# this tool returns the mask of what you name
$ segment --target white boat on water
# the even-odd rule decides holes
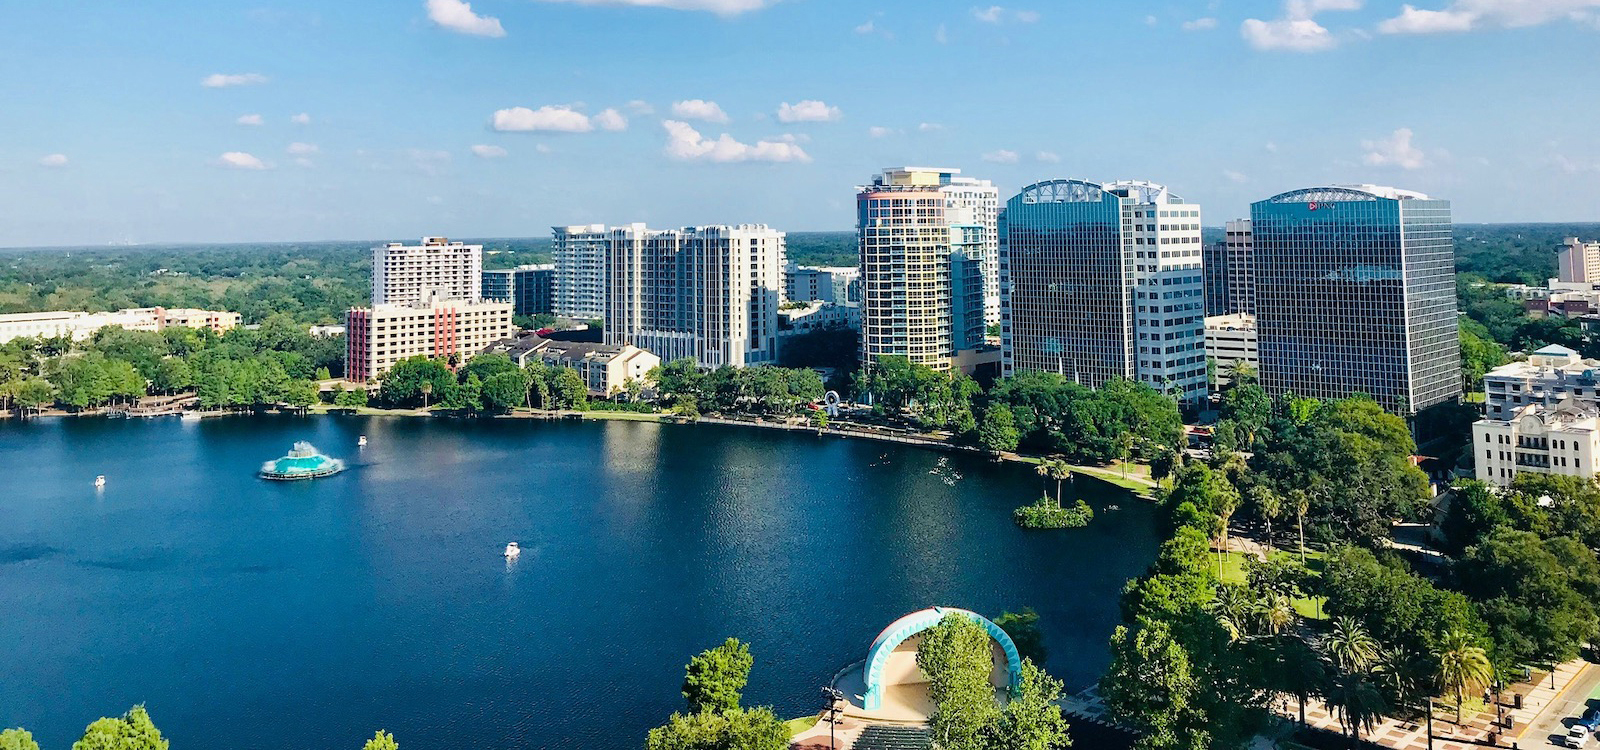
[[[509,542],[506,547],[504,552],[504,556],[509,559],[517,558],[520,554],[520,548],[518,542]]]
[[[180,417],[181,421],[198,421],[202,419],[201,415],[195,411],[183,411]]]
[[[364,434],[358,438],[358,447],[363,447],[367,445],[367,438]]]
[[[106,483],[106,479],[104,475],[98,475],[94,481],[94,486],[97,488],[103,488]]]

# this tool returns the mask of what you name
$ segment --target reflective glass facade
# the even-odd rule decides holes
[[[1322,398],[1342,398],[1358,392],[1369,394],[1394,412],[1413,412],[1460,396],[1461,388],[1450,202],[1382,188],[1320,188],[1284,194],[1252,205],[1255,289],[1262,383],[1270,391]]]
[[[1004,212],[1001,272],[1006,305],[1002,323],[1005,374],[1033,371],[1055,372],[1085,385],[1097,386],[1114,377],[1139,379],[1183,402],[1198,403],[1206,395],[1200,207],[1183,203],[1160,187],[1142,183],[1097,184],[1069,180],[1035,184],[1009,201]]]

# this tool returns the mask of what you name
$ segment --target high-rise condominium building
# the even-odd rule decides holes
[[[1261,383],[1273,394],[1291,393],[1318,398],[1339,398],[1366,392],[1393,412],[1408,413],[1459,397],[1461,388],[1453,238],[1449,202],[1390,187],[1361,185],[1300,189],[1252,204],[1255,305],[1259,342]]]
[[[1228,287],[1227,246],[1225,242],[1204,243],[1202,251],[1203,292],[1206,317],[1226,315],[1232,310],[1232,302]]]
[[[601,319],[605,313],[605,260],[610,231],[604,224],[552,227],[554,241],[553,252],[555,269],[553,310],[556,315],[579,320]]]
[[[1099,184],[1075,180],[1054,180],[1029,186],[1007,202],[1005,212],[1006,250],[1001,263],[1006,318],[1002,324],[1004,373],[1008,375],[1029,371],[1055,372],[1089,387],[1117,377],[1141,380],[1185,403],[1199,403],[1206,395],[1200,206],[1186,203],[1162,185],[1139,181]]]
[[[987,314],[985,257],[997,257],[997,196],[996,190],[988,182],[955,177],[960,170],[908,167],[886,169],[857,191],[858,234],[862,301],[862,360],[868,365],[883,356],[904,356],[912,362],[943,370],[951,369],[955,353],[982,345]]]
[[[482,270],[482,246],[450,241],[443,237],[424,237],[418,246],[408,246],[398,242],[373,247],[372,304],[408,304],[422,301],[432,296],[459,299],[476,300],[481,298]]]
[[[512,301],[515,315],[531,316],[553,312],[553,295],[555,268],[554,264],[530,264],[508,269],[483,270],[482,294],[485,299]]]
[[[464,362],[496,341],[511,336],[512,303],[505,301],[461,300],[430,296],[425,299],[405,304],[377,304],[367,308],[353,308],[348,311],[346,325],[347,367],[346,378],[356,383],[383,375],[398,361],[418,355]]]
[[[1600,284],[1600,242],[1585,243],[1576,238],[1567,238],[1558,252],[1558,282]]]
[[[776,364],[778,344],[778,310],[782,300],[785,262],[785,234],[764,225],[712,226],[653,231],[638,224],[610,229],[606,252],[605,337],[606,344],[629,344],[648,350],[666,361],[692,356],[702,367]]]
[[[1226,280],[1228,304],[1227,314],[1255,315],[1254,262],[1254,248],[1251,221],[1247,219],[1227,221],[1225,225]]]

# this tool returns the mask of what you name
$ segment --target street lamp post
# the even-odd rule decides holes
[[[827,702],[825,713],[830,729],[830,750],[837,750],[835,732],[837,721],[837,716],[840,711],[839,704],[844,698],[843,692],[830,685],[822,687],[822,695]]]

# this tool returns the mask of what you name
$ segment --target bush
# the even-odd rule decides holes
[[[621,402],[599,400],[589,402],[588,411],[644,413],[657,413],[658,409],[653,403],[645,402]]]
[[[1087,526],[1094,516],[1092,508],[1080,498],[1071,507],[1058,507],[1050,497],[1042,497],[1032,505],[1020,507],[1014,511],[1013,517],[1017,525],[1025,529],[1040,530],[1075,528]]]

